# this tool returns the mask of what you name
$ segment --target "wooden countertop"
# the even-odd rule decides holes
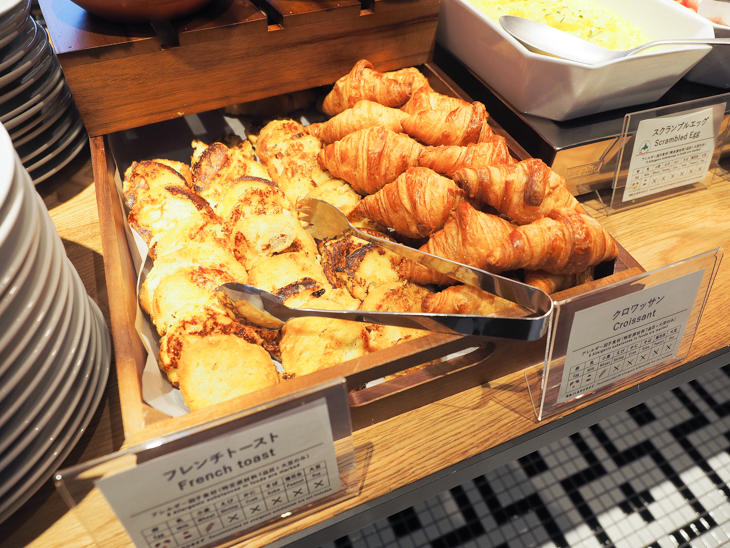
[[[536,423],[522,376],[516,373],[354,432],[353,440],[362,482],[358,496],[262,535],[246,545],[266,544],[339,514],[355,512],[357,506],[371,502],[395,490],[405,493],[411,485],[451,467],[545,427],[550,421]],[[730,182],[724,170],[721,176],[707,189],[607,216],[594,200],[587,202],[601,222],[645,269],[651,270],[717,247],[730,248]],[[87,152],[55,178],[38,186],[66,247],[67,253],[81,275],[88,292],[109,318],[95,194]],[[16,514],[0,526],[0,537],[8,546],[84,546],[92,544],[92,540],[49,483]],[[720,268],[687,362],[700,361],[707,355],[729,349],[730,332],[725,321],[725,311],[730,304],[730,265],[726,259]],[[113,372],[104,399],[91,425],[65,465],[80,463],[119,449],[124,441],[115,378]]]

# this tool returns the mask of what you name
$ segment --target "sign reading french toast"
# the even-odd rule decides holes
[[[676,356],[703,277],[704,270],[699,270],[673,280],[578,311],[574,314],[557,403],[561,403],[621,380],[647,368],[661,363]]]
[[[188,547],[213,545],[276,517],[287,515],[298,508],[337,492],[341,487],[326,399],[322,398],[190,447],[168,453],[123,472],[101,479],[96,483],[137,547]]]

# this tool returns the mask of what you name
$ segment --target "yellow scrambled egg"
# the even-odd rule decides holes
[[[502,15],[514,15],[543,22],[561,30],[572,33],[585,40],[607,48],[622,50],[637,46],[649,40],[642,30],[625,19],[606,6],[591,0],[468,0],[474,7],[495,21]]]

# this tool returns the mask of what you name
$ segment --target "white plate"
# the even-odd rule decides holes
[[[29,342],[37,335],[39,330],[47,330],[53,328],[58,322],[62,311],[58,301],[63,302],[62,295],[54,293],[62,273],[62,261],[58,253],[52,245],[48,257],[38,257],[37,267],[34,281],[37,285],[37,290],[30,298],[21,302],[17,299],[11,304],[14,313],[12,319],[0,336],[0,376],[7,378],[7,371],[19,354],[25,350]],[[4,392],[6,380],[0,382],[0,394]],[[62,285],[58,292],[67,291]],[[48,238],[41,236],[43,242]]]
[[[29,0],[0,0],[0,21],[3,21],[0,25],[0,31],[4,30],[11,23],[9,22],[15,20],[29,14],[31,1]]]
[[[4,508],[4,499],[9,487],[23,479],[29,468],[48,452],[49,448],[53,448],[55,442],[61,443],[73,435],[91,403],[95,399],[103,369],[99,359],[102,342],[99,338],[99,328],[87,295],[80,281],[72,276],[70,284],[75,306],[79,307],[84,328],[80,346],[75,351],[71,365],[74,370],[78,370],[78,376],[70,380],[64,388],[64,395],[58,398],[62,400],[61,412],[48,412],[44,418],[44,425],[36,428],[29,444],[24,438],[21,442],[25,447],[23,458],[16,460],[10,457],[18,454],[14,445],[10,453],[2,455],[0,469],[0,509]],[[70,262],[65,266],[73,268]]]
[[[50,161],[56,156],[63,153],[66,149],[79,140],[79,136],[86,138],[80,118],[77,123],[68,128],[65,134],[61,135],[57,142],[52,145],[40,158],[35,159],[31,162],[24,163],[28,172],[31,173]]]
[[[69,436],[69,431],[73,429],[87,411],[85,403],[89,398],[88,392],[93,392],[98,382],[99,370],[94,367],[93,358],[96,349],[89,344],[92,325],[87,315],[85,325],[89,328],[81,339],[87,343],[83,352],[74,355],[72,368],[79,372],[64,388],[64,398],[60,406],[60,412],[46,417],[50,420],[41,427],[35,428],[28,444],[23,437],[20,443],[13,447],[13,459],[10,452],[2,457],[4,465],[0,470],[0,510],[4,507],[9,494],[16,489],[15,485],[19,482],[26,481],[29,473],[34,474],[33,469],[44,468],[47,464],[47,454],[57,447],[62,447]],[[19,445],[23,445],[23,451],[18,453],[14,450]]]
[[[730,89],[730,46],[713,46],[712,51],[687,73],[685,78],[691,81],[724,89]],[[699,15],[708,18],[722,17],[722,20],[730,23],[730,3],[716,2],[709,4],[705,2],[699,2]],[[714,35],[719,38],[730,38],[730,26],[712,22]]]
[[[2,211],[10,191],[15,183],[16,157],[16,153],[12,142],[9,135],[3,125],[0,123],[0,211]],[[3,214],[0,218],[5,219]]]
[[[80,134],[75,142],[61,155],[56,157],[54,161],[45,166],[38,171],[31,173],[34,184],[39,184],[57,173],[73,160],[85,147],[88,143],[88,138],[85,131]]]
[[[44,107],[41,111],[37,113],[31,118],[27,120],[22,124],[14,128],[6,128],[12,140],[14,141],[19,137],[25,134],[44,122],[47,116],[61,108],[66,108],[66,106],[72,102],[70,91],[67,92],[58,97],[57,101]]]
[[[34,19],[31,17],[26,20],[27,21],[17,37],[0,50],[0,75],[10,66],[19,60],[24,54],[33,44],[38,32],[38,26]]]
[[[0,17],[9,16],[13,16],[16,12],[24,10],[29,1],[25,0],[0,0]]]
[[[53,124],[65,113],[69,111],[72,107],[78,116],[70,94],[68,93],[59,98],[58,102],[43,109],[31,119],[9,133],[15,146],[20,146],[25,143],[34,138]]]
[[[0,208],[0,247],[3,247],[6,241],[11,235],[20,231],[20,224],[21,212],[29,207],[25,200],[25,191],[19,179],[14,179],[9,189],[9,194],[5,197],[5,201]],[[15,156],[10,159],[10,167],[15,167]]]
[[[59,97],[62,97],[64,93],[68,93],[68,88],[65,79],[60,79],[53,88],[44,95],[39,95],[33,98],[33,104],[23,112],[3,122],[7,129],[11,131],[20,124],[24,122],[43,109],[58,102]]]
[[[16,151],[20,158],[21,162],[26,163],[47,150],[53,145],[74,126],[82,123],[79,117],[71,110],[67,110],[64,115],[58,119],[57,123],[53,124],[44,131],[40,132],[35,138],[23,145],[15,144]]]
[[[0,443],[0,471],[16,459],[18,455],[32,442],[36,434],[61,415],[68,393],[82,370],[77,358],[86,349],[89,330],[85,328],[84,316],[78,303],[73,303],[75,297],[71,291],[65,304],[66,314],[72,317],[68,324],[72,330],[70,338],[63,342],[58,335],[53,340],[54,344],[59,341],[63,343],[55,353],[55,360],[50,364],[43,362],[42,366],[49,367],[41,380],[31,379],[26,384],[34,383],[32,387],[19,383],[16,390],[7,395],[20,399],[21,405],[12,405],[16,410],[3,413],[2,441]],[[14,399],[7,399],[12,404],[16,403]],[[29,369],[35,364],[29,361]],[[70,279],[66,277],[67,282],[71,283]],[[60,329],[56,331],[60,336]]]
[[[62,73],[60,66],[56,66],[25,91],[4,104],[0,105],[0,122],[6,123],[9,120],[28,110],[34,105],[49,95],[62,80]]]
[[[17,303],[25,297],[17,294],[27,291],[26,283],[31,279],[38,266],[37,256],[50,250],[42,250],[41,239],[41,225],[39,217],[33,214],[31,206],[23,203],[25,215],[20,216],[24,221],[16,223],[16,229],[0,249],[0,255],[3,259],[3,268],[0,277],[0,329],[4,328],[6,323],[14,321],[15,310],[12,308],[8,309],[13,302]]]
[[[11,42],[19,33],[22,28],[23,23],[30,14],[31,0],[27,1],[15,6],[4,15],[0,16],[0,41],[0,48]]]
[[[73,120],[81,118],[76,109],[71,103],[69,98],[69,101],[65,102],[64,107],[60,108],[49,114],[41,124],[31,131],[13,141],[17,151],[22,150],[25,145],[43,133],[51,128],[56,124],[63,124],[66,118]]]
[[[6,103],[19,95],[39,80],[43,78],[53,69],[61,67],[55,58],[51,56],[44,56],[40,61],[18,79],[7,86],[0,88],[0,104]]]
[[[4,334],[16,329],[25,322],[43,321],[51,319],[56,308],[63,305],[65,296],[69,289],[62,287],[65,275],[62,270],[62,258],[53,239],[58,237],[55,233],[51,236],[48,228],[39,214],[35,199],[28,195],[27,200],[30,205],[29,214],[35,216],[41,225],[41,230],[36,255],[28,257],[26,262],[33,265],[25,279],[18,276],[3,295],[0,304],[0,329],[7,344],[12,344],[14,348],[5,350],[0,344],[0,399],[3,399],[6,392],[12,389],[14,377],[19,373],[17,364],[12,361],[26,348],[21,344],[22,340],[39,335],[35,330],[31,332],[22,332],[16,341]],[[43,323],[39,327],[49,329],[55,326]],[[49,299],[50,303],[44,304]]]
[[[77,419],[66,430],[66,435],[55,444],[42,460],[45,464],[37,467],[33,475],[12,488],[11,494],[0,502],[0,522],[3,521],[24,504],[58,469],[84,433],[96,412],[108,381],[110,361],[108,351],[103,348],[101,354],[96,357],[95,366],[99,374],[95,387],[87,391],[88,399],[81,403],[80,409],[86,404],[86,411],[77,413]],[[108,333],[101,333],[102,347],[108,347]],[[91,309],[104,321],[95,304],[90,300]]]
[[[111,336],[105,319],[101,311],[98,306],[93,300],[89,298],[90,305],[95,315],[100,339],[102,343],[101,351],[102,351],[101,359],[107,363],[111,363]]]
[[[7,86],[19,78],[33,66],[41,61],[41,56],[50,54],[49,43],[45,32],[39,25],[37,37],[31,47],[16,64],[12,65],[9,69],[0,76],[0,87]]]
[[[77,345],[82,333],[83,324],[80,320],[78,307],[71,307],[72,296],[68,296],[63,318],[53,335],[38,343],[27,356],[21,356],[19,360],[24,360],[25,375],[14,391],[9,393],[0,413],[0,452],[4,451],[9,443],[32,422],[46,404],[48,399],[54,395],[55,384],[60,376],[54,374],[57,364],[61,363],[62,357],[69,354],[69,349]]]
[[[482,14],[466,0],[443,0],[440,5],[437,40],[461,60],[516,109],[522,112],[557,120],[563,120],[657,100],[710,51],[709,45],[681,46],[643,53],[603,64],[590,66],[532,52],[502,29],[499,23]],[[595,0],[644,30],[649,39],[676,38],[710,38],[714,36],[712,25],[705,19],[687,10],[672,0]]]
[[[54,396],[49,405],[42,408],[41,412],[23,432],[21,437],[6,451],[0,454],[0,484],[7,482],[6,473],[13,465],[26,460],[28,456],[43,453],[71,419],[71,414],[77,407],[88,387],[93,369],[89,359],[89,351],[93,350],[92,325],[84,302],[72,287],[72,306],[82,309],[81,320],[83,331],[78,343],[75,347],[70,348],[67,354],[61,357],[63,362],[54,369],[56,383],[50,389],[54,391]],[[0,497],[3,490],[0,486]]]
[[[37,216],[32,216],[25,222],[19,223],[22,231],[7,240],[0,248],[0,263],[4,266],[0,272],[0,306],[5,297],[5,291],[13,284],[17,283],[21,276],[25,277],[26,273],[20,273],[20,268],[26,271],[30,268],[35,268],[35,264],[29,259],[36,256],[40,242],[41,224]],[[34,266],[29,267],[28,263]]]

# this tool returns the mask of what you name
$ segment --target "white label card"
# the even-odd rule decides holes
[[[340,490],[340,482],[326,400],[323,398],[199,444],[166,454],[115,475],[99,480],[96,484],[106,498],[136,546],[160,548],[206,546]]]
[[[703,269],[656,286],[635,292],[576,312],[573,319],[557,403],[562,403],[580,395],[608,385],[676,356],[703,276]]]
[[[698,183],[703,180],[710,166],[715,147],[715,139],[712,106],[690,113],[677,116],[646,119],[639,122],[622,199],[624,202],[682,186]]]

